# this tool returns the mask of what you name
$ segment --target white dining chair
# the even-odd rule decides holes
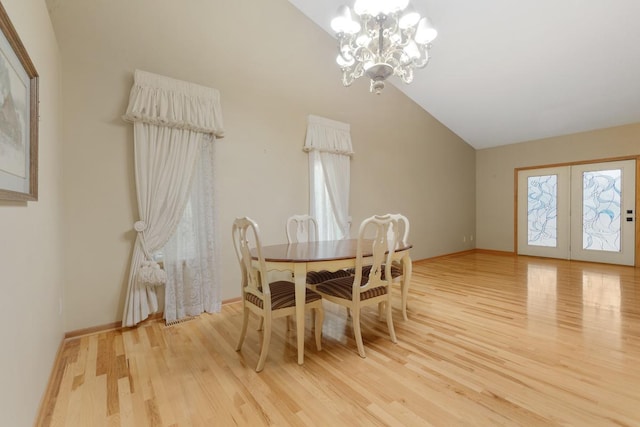
[[[404,320],[408,320],[407,311],[407,301],[408,289],[410,285],[410,280],[405,280],[405,278],[409,273],[405,271],[403,263],[401,260],[393,260],[391,267],[391,272],[393,283],[399,283],[401,288],[401,307]],[[410,224],[407,217],[399,213],[397,214],[389,214],[397,223],[397,227],[398,239],[396,245],[396,250],[400,247],[406,247],[409,243],[408,237],[409,239]]]
[[[318,240],[318,227],[317,222],[314,217],[305,214],[301,215],[297,214],[289,217],[286,222],[286,235],[288,243],[306,242]]]
[[[397,341],[393,324],[391,305],[391,270],[392,258],[396,247],[397,233],[397,221],[389,215],[373,216],[364,220],[360,226],[357,245],[355,274],[352,276],[333,279],[321,283],[316,286],[316,290],[325,300],[347,307],[351,314],[354,333],[359,355],[366,358],[362,337],[360,320],[362,307],[373,305],[378,306],[384,302],[385,316],[391,341],[395,344]],[[372,256],[365,259],[363,255],[364,245],[368,243],[372,230],[374,235],[373,239]],[[365,262],[371,264],[365,266]]]
[[[409,278],[410,272],[405,272],[404,265],[402,260],[394,260],[391,265],[391,272],[392,282],[400,284],[401,298],[401,308],[404,320],[408,320],[407,309],[408,289],[410,285],[410,281]],[[410,224],[408,218],[401,214],[387,214],[396,221],[395,230],[390,229],[389,232],[397,232],[398,238],[395,245],[396,250],[400,247],[406,247],[409,243],[408,237],[409,237]],[[385,308],[383,304],[380,307],[380,316],[382,317]],[[352,274],[356,273],[354,268],[348,270]],[[368,274],[368,268],[370,267],[365,266],[365,275]]]
[[[260,354],[256,369],[257,373],[263,369],[267,356],[272,332],[272,319],[283,317],[289,317],[296,314],[295,286],[293,282],[279,280],[271,282],[267,279],[268,275],[260,241],[258,225],[250,218],[244,217],[235,219],[232,228],[232,233],[235,251],[241,270],[241,286],[243,309],[243,320],[240,336],[235,350],[240,352],[246,335],[249,313],[253,312],[259,316],[264,330]],[[321,351],[321,343],[322,325],[324,314],[321,296],[317,293],[310,289],[305,289],[305,309],[313,309],[315,317],[315,338],[317,349]],[[255,249],[257,260],[257,265],[251,253],[251,244]]]
[[[288,218],[286,222],[286,233],[288,244],[303,242],[310,242],[317,241],[318,237],[318,228],[317,221],[310,215],[302,214],[304,215],[293,215]],[[307,272],[306,280],[306,284],[313,289],[317,284],[327,280],[343,277],[349,277],[350,273],[343,270],[338,270],[334,272],[326,270],[314,271]]]

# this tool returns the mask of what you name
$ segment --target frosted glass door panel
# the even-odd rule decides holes
[[[570,167],[549,168],[518,171],[518,224],[518,254],[569,259],[569,201]]]
[[[635,181],[636,171],[635,160],[622,161],[572,166],[572,181],[571,210],[574,219],[571,224],[571,259],[627,265],[635,265]]]
[[[527,180],[528,182],[527,218],[528,226],[528,245],[552,247],[557,247],[557,191],[558,175],[544,175],[542,176],[529,176]]]
[[[582,197],[583,203],[583,225],[582,248],[586,250],[596,250],[620,252],[621,248],[620,242],[621,232],[621,187],[622,169],[617,169],[608,170],[583,172],[582,179],[583,193]]]

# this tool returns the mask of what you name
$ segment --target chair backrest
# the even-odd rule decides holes
[[[398,213],[399,214],[389,214],[397,223],[397,229],[398,235],[396,247],[397,249],[401,245],[407,245],[409,241],[408,240],[410,225],[409,221],[407,217],[403,215]]]
[[[293,215],[287,219],[286,226],[286,234],[288,243],[306,242],[317,241],[318,239],[318,228],[317,221],[311,215]]]
[[[264,307],[270,309],[271,305],[270,302],[270,289],[266,281],[267,275],[266,264],[262,252],[262,247],[260,241],[258,225],[251,219],[247,217],[235,218],[232,228],[232,232],[234,247],[241,271],[242,277],[241,284],[243,300],[246,293],[254,294],[265,301]],[[254,246],[257,256],[257,267],[251,253],[251,246]]]
[[[385,286],[390,286],[392,278],[391,273],[391,261],[396,247],[396,243],[398,239],[398,221],[389,214],[380,216],[375,215],[364,220],[360,225],[358,237],[356,263],[353,292],[354,298],[360,293],[376,287]],[[362,285],[362,275],[365,262],[363,255],[372,236],[372,245],[371,268],[365,285]],[[381,277],[385,277],[384,281]]]

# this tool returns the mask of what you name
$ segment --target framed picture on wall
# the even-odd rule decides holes
[[[0,95],[0,200],[35,201],[38,196],[38,74],[1,2],[0,4]]]

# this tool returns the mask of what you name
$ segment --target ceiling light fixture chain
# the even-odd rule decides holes
[[[409,0],[356,0],[352,11],[346,4],[340,7],[337,15],[331,22],[332,29],[337,33],[339,54],[336,60],[343,73],[342,78],[343,85],[349,86],[358,78],[366,75],[371,81],[370,91],[380,94],[384,86],[384,81],[392,75],[399,77],[406,83],[410,83],[414,76],[414,69],[425,67],[429,61],[429,51],[433,40],[438,34],[428,18],[420,16],[409,4]]]

